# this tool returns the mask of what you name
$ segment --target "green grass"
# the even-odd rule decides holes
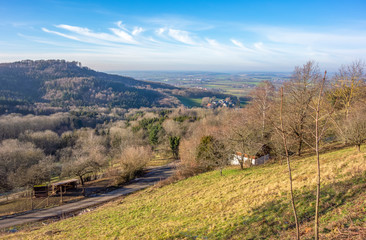
[[[200,98],[191,98],[179,96],[176,96],[180,102],[184,105],[188,107],[200,107],[201,105],[202,99]]]
[[[220,176],[218,171],[209,172],[169,185],[159,188],[151,188],[128,196],[121,200],[107,204],[96,211],[48,225],[34,231],[27,231],[5,236],[16,239],[49,239],[51,235],[55,239],[220,239],[294,239],[294,224],[289,199],[289,188],[287,176],[287,165],[270,164],[242,170],[232,167],[224,170],[224,176]],[[357,153],[352,147],[324,154],[321,157],[322,184],[321,207],[321,238],[326,239],[332,239],[339,232],[334,229],[345,231],[351,226],[356,227],[365,227],[366,200],[366,162],[365,153]],[[314,213],[316,172],[316,166],[314,157],[307,157],[293,161],[293,172],[295,196],[301,224],[301,232],[303,239],[311,239]]]

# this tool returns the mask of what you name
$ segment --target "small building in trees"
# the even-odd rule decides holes
[[[237,153],[233,154],[231,161],[230,159],[230,164],[233,165],[240,165],[240,161],[244,160],[244,165],[245,163],[249,163],[252,165],[260,165],[265,163],[270,159],[270,155],[268,154],[259,157],[257,156],[253,156],[241,153],[242,152],[235,152]]]
[[[237,152],[234,154],[233,154],[231,159],[230,160],[230,164],[233,165],[240,165],[241,161],[243,164],[250,163],[250,165],[260,165],[266,163],[269,159],[270,161],[270,156],[271,148],[267,145],[265,144],[261,146],[255,155],[251,155],[239,152]]]

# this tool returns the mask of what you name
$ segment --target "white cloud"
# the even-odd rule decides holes
[[[220,45],[215,39],[211,39],[207,38],[205,39],[209,45],[210,46],[215,47],[219,47]]]
[[[254,44],[254,47],[259,50],[264,50],[263,45],[263,43],[262,42],[258,42]]]
[[[110,30],[116,35],[118,36],[120,41],[127,43],[133,43],[131,44],[137,43],[131,35],[126,32],[119,29],[117,29],[111,28]]]
[[[231,39],[231,42],[238,47],[243,48],[244,48],[244,46],[240,41],[233,39]]]
[[[77,37],[61,33],[56,31],[52,31],[45,28],[42,28],[43,31],[49,33],[55,34],[69,39],[80,41],[81,40],[77,38]]]
[[[345,34],[330,32],[315,32],[273,27],[248,28],[240,34],[244,38],[239,38],[234,34],[231,39],[222,38],[208,37],[204,36],[204,32],[186,26],[181,28],[172,24],[167,23],[156,26],[137,26],[133,28],[128,28],[120,20],[114,27],[101,32],[96,32],[87,28],[62,24],[56,26],[58,31],[42,28],[43,32],[82,42],[75,45],[65,43],[64,48],[80,53],[80,57],[87,60],[85,64],[90,62],[86,56],[98,56],[93,61],[102,61],[115,64],[116,68],[122,65],[127,68],[142,69],[169,69],[174,70],[193,69],[202,70],[206,69],[219,70],[225,69],[238,70],[291,70],[294,65],[300,65],[310,59],[314,59],[324,65],[333,65],[357,58],[363,59],[366,54],[366,33],[361,31],[357,34]],[[40,43],[43,39],[28,40]],[[180,29],[189,29],[190,31],[178,30]],[[209,36],[214,36],[211,31]]]
[[[162,35],[166,30],[166,28],[160,28],[156,30],[156,32],[158,35]]]
[[[145,30],[141,27],[134,27],[134,30],[132,31],[132,35],[134,35],[134,36],[139,34]]]
[[[127,30],[125,26],[122,22],[123,21],[119,21],[115,23],[117,24],[116,25],[120,28],[124,30]]]
[[[107,33],[96,33],[87,28],[77,27],[79,26],[73,26],[62,24],[61,25],[57,25],[56,27],[75,33],[81,36],[85,36],[86,37],[104,41],[111,42],[118,42],[123,43],[134,44],[138,43],[133,39],[133,37],[123,30],[111,28],[110,29],[114,34],[114,35]],[[91,41],[89,40],[91,39],[87,40],[85,41]]]
[[[169,29],[168,31],[168,35],[172,38],[179,42],[181,42],[187,44],[192,45],[196,44],[194,40],[191,37],[189,32],[181,30],[173,29]]]
[[[334,47],[345,46],[364,46],[366,39],[366,31],[345,30],[339,29],[335,30],[315,31],[301,31],[298,29],[285,28],[279,27],[268,26],[266,27],[257,27],[247,28],[247,30],[261,35],[268,40],[274,43],[287,44],[301,45],[310,46],[330,46]]]
[[[239,41],[234,39],[230,39],[230,40],[233,44],[241,49],[245,50],[246,51],[254,51],[251,49],[246,47],[242,44],[243,43]]]

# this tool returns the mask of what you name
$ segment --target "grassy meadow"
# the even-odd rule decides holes
[[[201,105],[202,99],[200,98],[192,98],[180,96],[176,96],[183,105],[187,107],[200,107]]]
[[[292,214],[289,198],[289,186],[287,164],[272,163],[243,170],[233,167],[226,168],[221,177],[218,171],[214,171],[202,174],[162,187],[153,187],[128,196],[117,201],[109,203],[91,212],[44,226],[32,231],[24,230],[14,234],[4,235],[0,237],[8,239],[151,239],[294,239],[295,234]],[[322,239],[338,239],[343,234],[350,236],[359,233],[359,229],[366,228],[366,159],[365,148],[361,154],[353,148],[347,148],[330,152],[321,155],[321,171],[322,179],[320,217],[320,235]],[[314,156],[294,159],[293,166],[294,190],[301,227],[301,234],[303,239],[312,239],[313,229],[313,220],[315,205],[316,162]]]

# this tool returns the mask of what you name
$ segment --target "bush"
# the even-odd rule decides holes
[[[152,151],[150,147],[137,146],[128,146],[122,153],[120,157],[116,160],[116,164],[120,165],[122,169],[119,174],[115,178],[115,184],[121,184],[133,179],[138,175],[142,173],[143,169],[146,165],[152,158]]]

